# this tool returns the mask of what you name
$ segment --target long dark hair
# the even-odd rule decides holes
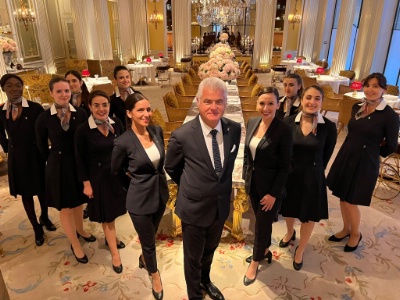
[[[142,100],[147,99],[143,94],[139,93],[133,93],[126,98],[125,103],[125,107],[126,111],[130,111],[135,108],[136,103]],[[132,120],[126,114],[125,118],[126,124],[126,129],[128,130],[132,125]]]
[[[379,87],[386,90],[387,88],[387,82],[386,78],[383,74],[379,73],[372,73],[362,80],[362,86],[365,87],[371,79],[376,78],[378,82]]]
[[[67,75],[71,75],[75,76],[78,80],[83,82],[82,86],[81,87],[82,92],[81,96],[82,100],[82,103],[86,106],[88,105],[89,93],[88,89],[85,83],[82,79],[82,77],[80,73],[78,71],[74,70],[71,70],[67,71],[64,77],[65,77],[66,79]],[[72,92],[71,94],[71,100],[72,98]]]
[[[273,87],[264,87],[263,90],[262,88],[258,94],[258,97],[264,94],[274,94],[276,98],[276,101],[279,102],[279,93],[277,89]]]

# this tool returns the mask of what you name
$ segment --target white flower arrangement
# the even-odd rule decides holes
[[[17,49],[17,45],[15,41],[11,39],[6,37],[0,36],[0,49],[2,49],[2,52],[15,52]]]

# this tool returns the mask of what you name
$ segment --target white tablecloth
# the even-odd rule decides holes
[[[343,77],[336,77],[328,75],[320,75],[319,77],[315,76],[309,76],[316,79],[319,85],[322,85],[327,84],[331,85],[333,92],[338,93],[340,84],[342,84],[348,86],[350,81],[349,78]]]
[[[392,95],[383,95],[383,97],[387,105],[391,107],[396,109],[400,109],[400,98]],[[361,99],[365,97],[364,92],[357,92],[357,94],[353,96],[353,93],[351,92],[347,93],[344,95],[357,99]]]
[[[160,59],[152,59],[151,64],[154,65],[155,68],[157,68],[157,66],[158,66],[162,63]],[[143,63],[147,63],[144,59]]]
[[[112,83],[112,82],[108,77],[104,77],[94,78],[88,77],[90,78],[84,79],[84,81],[87,87],[89,92],[92,90],[93,86],[93,85],[97,85],[102,84]]]
[[[293,66],[296,65],[297,65],[297,61],[295,60],[282,60],[281,63],[282,65],[286,65],[287,67],[287,71],[291,71],[293,70]]]
[[[300,69],[310,72],[315,72],[318,67],[321,67],[319,66],[314,64],[300,65],[296,65],[298,64],[294,65],[293,64],[293,69],[296,70],[296,69]]]
[[[132,82],[136,84],[139,80],[141,77],[145,77],[153,83],[155,83],[156,67],[152,64],[135,64],[137,65],[132,64],[128,64],[127,67],[130,71],[132,80]]]

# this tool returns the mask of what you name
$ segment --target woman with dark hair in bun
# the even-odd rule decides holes
[[[18,76],[14,74],[6,74],[1,79],[0,83],[2,91],[6,93],[7,100],[2,106],[0,112],[0,143],[5,153],[8,153],[8,175],[10,194],[14,196],[21,195],[24,208],[35,232],[35,242],[37,246],[41,246],[44,242],[44,232],[42,226],[51,231],[55,231],[57,227],[49,220],[48,213],[48,208],[45,200],[44,185],[44,177],[45,161],[41,157],[36,145],[35,127],[35,123],[39,115],[44,111],[40,104],[27,100],[23,96],[24,81]],[[33,196],[37,194],[41,208],[41,215],[38,222],[36,215]]]
[[[352,116],[348,124],[348,134],[331,168],[327,178],[328,186],[332,193],[340,199],[340,205],[343,222],[343,229],[329,237],[329,241],[338,242],[348,237],[348,241],[344,248],[344,252],[351,252],[356,250],[362,238],[360,230],[361,213],[358,206],[370,206],[372,195],[379,172],[380,156],[385,157],[396,151],[398,146],[399,118],[392,108],[386,105],[383,95],[386,91],[387,85],[385,76],[380,73],[372,73],[363,80],[363,89],[365,97],[360,104],[355,104],[352,108]]]
[[[115,224],[115,219],[120,216],[126,214],[125,202],[126,194],[122,185],[111,173],[111,155],[115,138],[121,135],[124,131],[122,123],[118,118],[113,118],[109,117],[110,102],[108,95],[103,91],[97,90],[91,93],[88,100],[88,104],[91,114],[87,121],[81,124],[77,129],[75,135],[75,153],[79,180],[83,182],[83,193],[89,198],[88,207],[88,213],[90,221],[101,223],[105,235],[106,243],[109,246],[112,257],[112,264],[113,270],[117,273],[121,273],[123,269],[118,249],[125,248],[125,244],[117,239]]]
[[[253,209],[256,217],[255,232],[253,255],[246,259],[250,264],[244,278],[244,285],[250,285],[255,281],[258,273],[258,267],[260,262],[266,258],[270,264],[272,259],[272,254],[269,250],[271,243],[272,225],[275,216],[284,196],[285,186],[290,167],[292,148],[292,133],[290,127],[282,120],[276,116],[280,104],[278,91],[272,87],[265,87],[259,94],[257,101],[256,109],[260,115],[259,117],[251,118],[247,124],[246,132],[244,157],[243,176],[246,192],[250,197]]]

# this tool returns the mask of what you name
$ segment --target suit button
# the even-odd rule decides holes
[[[364,150],[366,147],[366,145],[363,145]]]
[[[62,153],[62,151],[57,152],[61,155]]]
[[[101,165],[101,163],[98,163],[99,168]]]

